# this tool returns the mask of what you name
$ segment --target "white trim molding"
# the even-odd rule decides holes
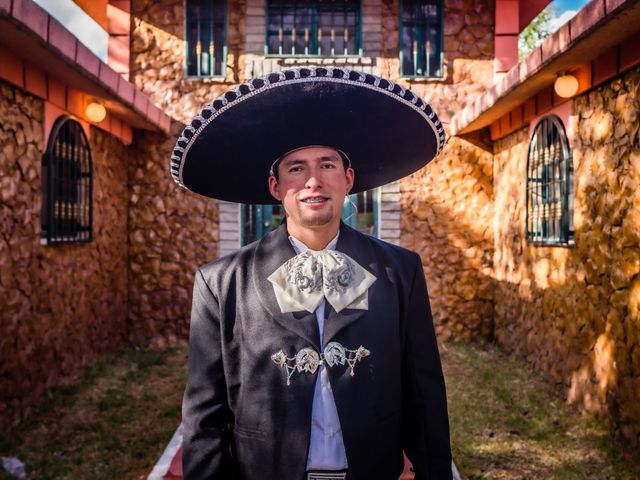
[[[379,209],[380,207],[379,217],[378,234],[380,239],[390,243],[400,245],[401,221],[400,184],[399,180],[385,185],[381,187]]]
[[[219,201],[219,257],[223,257],[236,251],[241,245],[241,213],[240,204],[223,201]]]

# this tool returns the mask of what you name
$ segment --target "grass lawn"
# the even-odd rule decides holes
[[[103,358],[86,369],[73,385],[55,388],[49,397],[29,420],[13,431],[0,433],[0,456],[15,456],[25,463],[29,479],[96,479],[133,479],[146,478],[180,422],[180,405],[184,386],[186,347],[177,346],[159,350],[127,347]],[[0,472],[0,480],[16,479]]]
[[[570,480],[593,479],[640,480],[640,465],[622,453],[624,447],[613,441],[603,420],[586,418],[569,405],[525,362],[508,356],[492,345],[486,349],[468,345],[450,345],[442,349],[445,374],[447,382],[451,431],[454,460],[463,478],[471,480],[499,479],[512,480],[555,479]]]
[[[622,447],[611,440],[604,422],[583,418],[523,362],[509,357],[494,347],[483,348],[467,345],[448,345],[442,349],[448,391],[454,458],[463,478],[471,480],[500,479],[514,480],[565,479],[640,479],[640,467],[621,454]],[[0,433],[0,456],[16,456],[26,464],[29,479],[145,479],[180,422],[180,405],[184,382],[186,349],[183,345],[160,350],[126,347],[89,367],[74,385],[57,388],[29,420],[12,431]],[[8,480],[12,477],[0,472],[0,480]]]

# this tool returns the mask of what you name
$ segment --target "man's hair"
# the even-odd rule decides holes
[[[269,175],[273,175],[278,183],[279,180],[279,168],[281,160],[287,155],[292,152],[287,152],[276,160],[271,166],[269,173]],[[351,162],[348,156],[341,150],[331,147],[327,147],[336,151],[339,155],[342,160],[343,166],[345,171],[351,167]]]

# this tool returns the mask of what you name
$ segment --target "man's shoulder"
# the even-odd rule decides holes
[[[224,276],[232,275],[240,269],[247,268],[248,261],[255,252],[258,242],[259,241],[246,245],[231,253],[203,264],[198,269],[207,281],[211,280],[215,278],[219,279]]]

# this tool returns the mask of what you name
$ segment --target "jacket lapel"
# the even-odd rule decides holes
[[[369,245],[361,240],[357,232],[342,222],[341,222],[339,235],[336,250],[346,254],[371,273],[378,277],[375,267],[374,257]],[[337,313],[327,301],[326,306],[326,320],[324,326],[324,342],[327,344],[344,329],[353,324],[365,315],[368,311],[357,309],[351,309],[347,308]],[[370,291],[375,286],[375,282],[368,290]],[[371,295],[368,300],[371,302]]]
[[[266,279],[280,266],[295,255],[295,251],[289,240],[285,222],[280,227],[266,235],[259,241],[253,261],[252,272],[254,285],[262,304],[266,308],[272,319],[285,328],[295,333],[309,342],[319,351],[319,331],[315,314],[304,311],[289,313],[282,313],[276,299],[272,284]]]

